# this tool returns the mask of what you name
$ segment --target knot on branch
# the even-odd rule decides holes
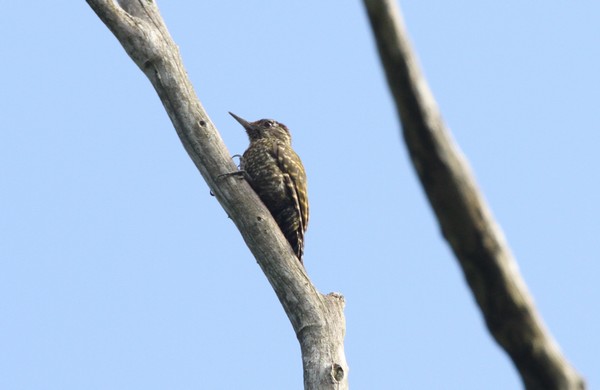
[[[153,1],[149,0],[144,1],[134,0],[117,0],[117,2],[122,9],[130,15],[137,18],[144,19],[148,18],[149,14],[147,11],[147,7],[156,7]]]
[[[344,379],[345,375],[345,373],[344,368],[340,365],[336,363],[335,362],[332,366],[332,372],[331,370],[332,377],[335,382],[340,382]]]

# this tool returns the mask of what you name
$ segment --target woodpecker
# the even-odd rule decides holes
[[[242,156],[240,167],[245,172],[251,186],[265,205],[272,215],[301,263],[303,262],[304,238],[309,218],[309,207],[307,191],[307,181],[304,167],[299,157],[291,147],[291,135],[287,127],[283,124],[271,119],[262,119],[254,122],[250,122],[230,112],[233,117],[244,127],[251,143]]]

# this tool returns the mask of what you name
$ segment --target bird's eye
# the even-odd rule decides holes
[[[269,120],[264,122],[264,127],[267,128],[271,128],[274,124],[274,122]]]

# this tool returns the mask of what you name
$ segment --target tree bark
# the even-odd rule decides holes
[[[127,53],[149,79],[159,96],[186,150],[219,202],[236,225],[276,293],[293,327],[301,346],[305,389],[348,389],[348,367],[345,359],[343,341],[345,333],[344,300],[340,294],[333,293],[326,295],[320,294],[312,284],[303,268],[269,212],[245,180],[239,176],[223,175],[237,170],[218,132],[204,110],[187,76],[179,52],[164,23],[155,2],[148,0],[87,0],[88,4],[117,38]],[[288,383],[284,388],[294,387]]]
[[[413,164],[442,230],[443,235],[450,245],[459,262],[469,286],[482,312],[489,330],[497,342],[509,355],[519,372],[526,388],[532,390],[565,389],[584,389],[584,381],[564,357],[536,310],[534,304],[503,235],[477,186],[469,165],[445,126],[435,101],[411,49],[400,13],[393,0],[363,0],[366,8],[380,56],[402,125],[404,139]]]

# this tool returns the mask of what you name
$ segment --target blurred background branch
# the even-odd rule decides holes
[[[485,319],[488,329],[501,347],[508,353],[519,372],[526,388],[531,390],[556,389],[584,389],[584,381],[563,356],[537,311],[502,232],[480,192],[467,162],[445,125],[433,96],[419,68],[416,57],[411,48],[400,12],[395,0],[364,0],[380,57],[402,126],[405,143],[423,188],[436,215],[444,237],[450,245],[461,266],[466,279]]]

